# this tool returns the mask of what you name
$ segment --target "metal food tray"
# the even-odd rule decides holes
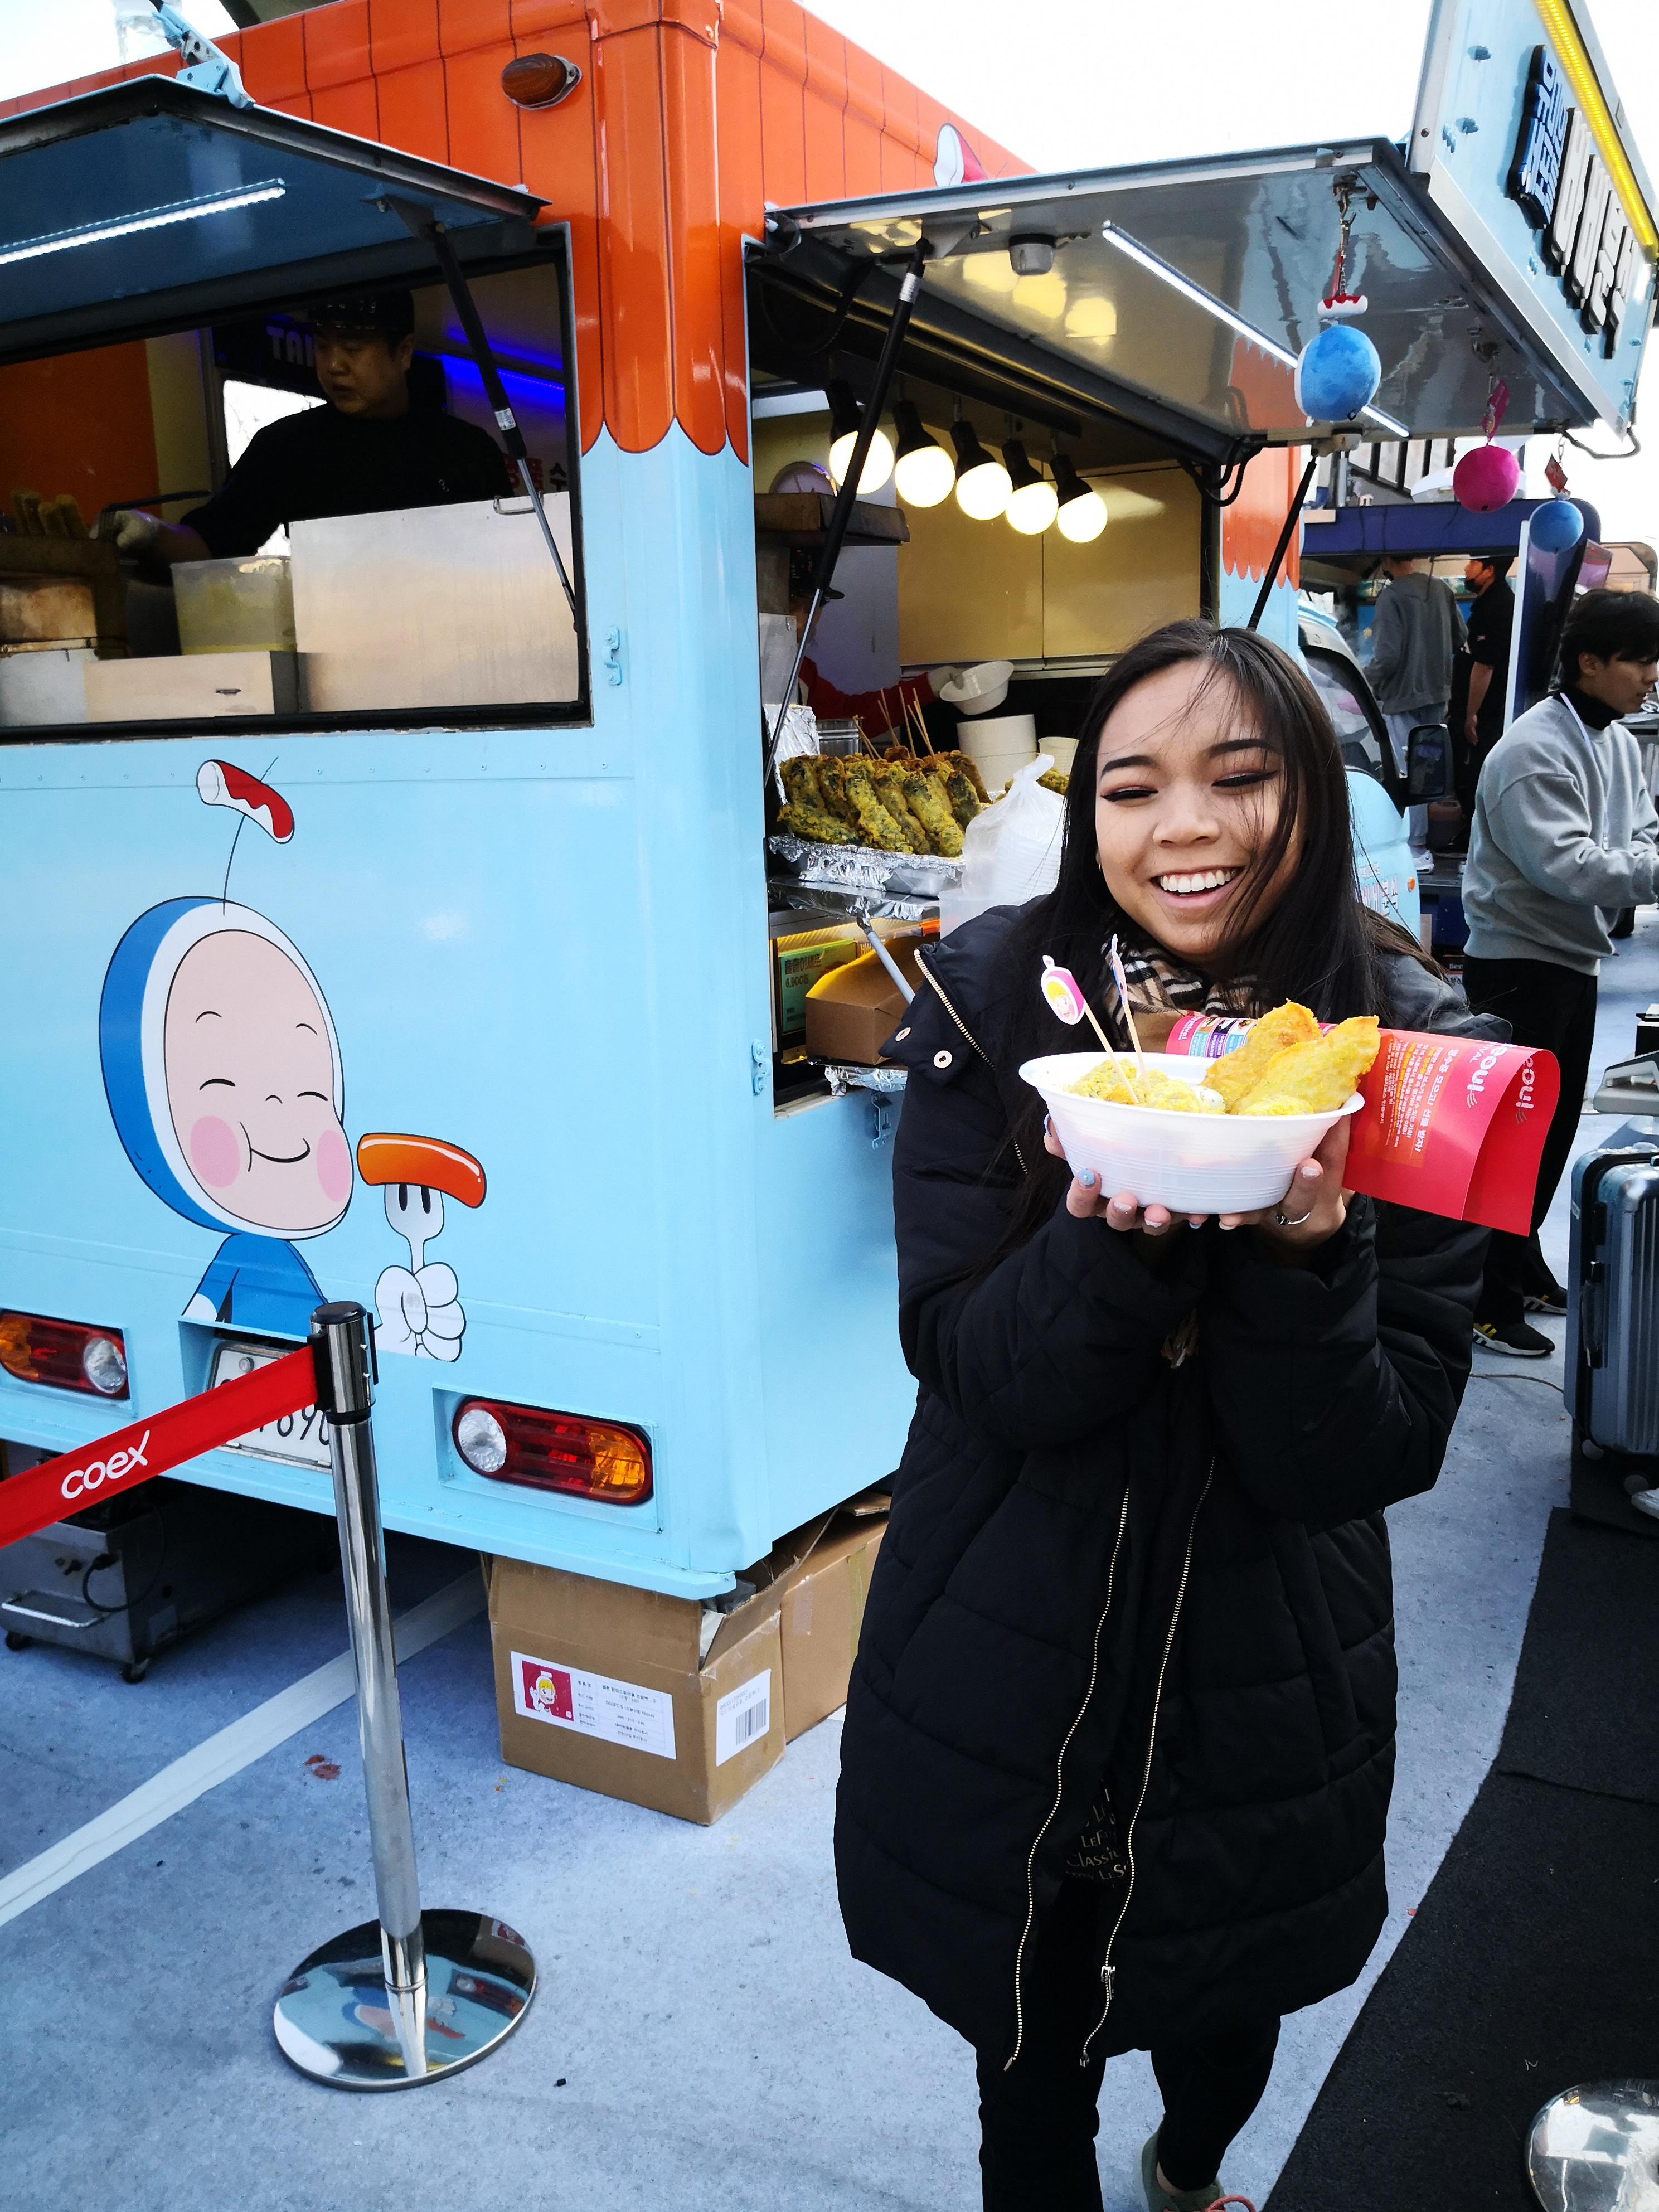
[[[860,895],[874,901],[892,898],[936,902],[943,892],[961,886],[964,861],[929,855],[897,855],[867,848],[834,846],[809,842],[781,830],[769,836],[767,847],[779,873],[792,878],[799,889]],[[885,918],[915,919],[915,915],[882,916]]]

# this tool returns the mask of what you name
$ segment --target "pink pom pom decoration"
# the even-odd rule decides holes
[[[1480,513],[1492,512],[1504,506],[1515,496],[1521,481],[1521,466],[1516,455],[1508,448],[1490,442],[1472,450],[1457,463],[1453,477],[1454,496],[1466,510]]]

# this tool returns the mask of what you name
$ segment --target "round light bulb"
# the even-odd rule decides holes
[[[894,453],[892,445],[885,432],[878,428],[872,435],[858,488],[860,496],[870,495],[884,487],[894,471]],[[839,491],[854,453],[859,433],[850,430],[833,441],[829,450],[829,468],[832,481]]]
[[[900,456],[895,466],[895,483],[899,498],[907,504],[917,507],[933,507],[948,498],[955,481],[955,466],[950,454],[936,442],[922,446]]]
[[[1091,544],[1102,534],[1107,525],[1108,513],[1104,503],[1097,492],[1091,489],[1080,496],[1068,500],[1058,507],[1057,524],[1061,535],[1073,544]]]
[[[1037,535],[1046,531],[1055,520],[1058,506],[1058,494],[1053,483],[1044,480],[1022,485],[1012,492],[1006,508],[1006,518],[1012,528],[1021,535]]]
[[[1012,489],[1008,470],[1000,462],[989,457],[957,477],[955,489],[957,504],[964,514],[975,520],[992,520],[1006,512]]]

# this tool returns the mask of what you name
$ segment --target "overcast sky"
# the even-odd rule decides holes
[[[1304,0],[1024,0],[1014,9],[1005,0],[814,0],[814,11],[1038,168],[1091,167],[1343,135],[1403,137],[1411,117],[1430,0],[1384,0],[1371,8],[1316,8]],[[115,58],[115,0],[0,0],[0,94],[19,91],[107,65]],[[1659,174],[1659,0],[1589,0],[1589,11],[1650,179]],[[1638,419],[1654,451],[1631,461],[1597,465],[1569,453],[1570,483],[1600,507],[1605,535],[1659,541],[1659,337],[1650,343]],[[218,0],[174,0],[208,36],[232,27]],[[1542,450],[1534,441],[1528,489],[1539,489]]]

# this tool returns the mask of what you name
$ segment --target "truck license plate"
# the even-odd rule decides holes
[[[295,1414],[285,1415],[234,1441],[227,1449],[278,1462],[327,1471],[331,1470],[330,1431],[326,1416],[313,1405]],[[284,1356],[266,1346],[225,1341],[216,1347],[210,1387],[234,1381]]]

